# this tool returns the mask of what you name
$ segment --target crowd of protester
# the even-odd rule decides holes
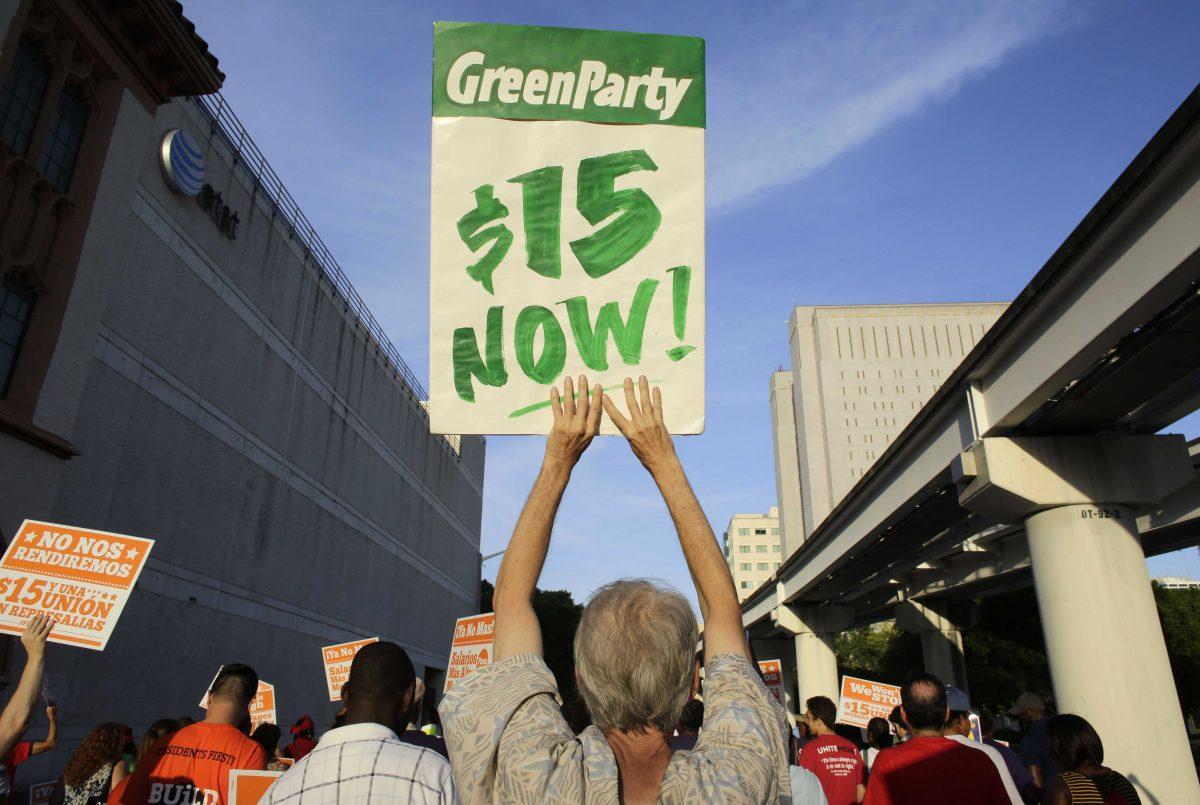
[[[225,664],[211,685],[205,719],[162,718],[135,741],[130,729],[113,721],[97,725],[70,754],[51,800],[72,805],[107,802],[152,805],[226,805],[231,770],[280,770],[264,801],[294,805],[339,802],[569,802],[573,803],[728,802],[899,805],[951,802],[1133,805],[1141,800],[1125,776],[1105,766],[1102,739],[1083,717],[1051,714],[1041,696],[1023,693],[1008,712],[1024,729],[1016,747],[995,740],[996,718],[973,709],[967,694],[928,673],[912,673],[900,689],[901,704],[886,718],[873,718],[863,731],[837,723],[838,708],[828,696],[810,697],[795,725],[763,682],[746,642],[736,592],[726,564],[667,433],[659,390],[625,381],[625,410],[583,377],[550,394],[554,420],[543,463],[508,546],[496,583],[492,663],[457,683],[439,705],[445,738],[417,727],[426,691],[403,647],[384,640],[366,645],[355,656],[332,727],[319,736],[309,714],[294,721],[285,747],[280,726],[261,723],[251,732],[249,708],[258,688],[258,674],[245,664]],[[703,653],[695,653],[701,635],[690,603],[675,589],[644,579],[617,580],[596,591],[584,610],[574,642],[577,696],[564,698],[543,658],[541,628],[530,602],[546,556],[558,507],[576,465],[598,431],[602,410],[608,413],[662,494],[693,582],[704,622]],[[57,744],[57,708],[47,706],[50,727],[43,741],[22,741],[40,696],[46,643],[54,623],[38,615],[21,635],[27,662],[13,694],[0,716],[0,797],[9,798],[17,765]]]

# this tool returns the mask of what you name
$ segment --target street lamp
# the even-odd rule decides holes
[[[482,566],[484,562],[501,555],[505,553],[506,549],[486,555],[479,554],[479,570],[478,574],[482,584]],[[481,598],[482,592],[480,588],[477,592],[476,606],[477,610],[481,608]]]

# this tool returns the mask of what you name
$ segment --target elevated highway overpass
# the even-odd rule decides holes
[[[759,652],[782,656],[794,671],[798,701],[817,694],[836,696],[838,679],[832,639],[841,630],[893,617],[905,628],[921,632],[926,668],[966,688],[961,635],[965,601],[1032,584],[1036,589],[1058,707],[1087,717],[1103,736],[1111,766],[1132,770],[1147,802],[1200,802],[1200,794],[1148,577],[1144,556],[1200,543],[1200,446],[1162,431],[1200,406],[1200,87],[1182,104],[1044,265],[991,329],[868,471],[768,581],[743,602],[743,620]]]

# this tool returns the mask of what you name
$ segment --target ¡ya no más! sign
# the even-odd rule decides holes
[[[627,376],[645,375],[664,392],[666,424],[673,433],[700,433],[704,425],[704,150],[705,102],[704,42],[696,38],[604,31],[438,22],[434,39],[431,231],[431,430],[440,433],[545,433],[550,426],[549,387],[579,373],[611,390]]]

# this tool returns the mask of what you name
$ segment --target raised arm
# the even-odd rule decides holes
[[[46,738],[40,741],[33,742],[30,752],[32,756],[56,748],[58,739],[58,707],[52,704],[47,706],[45,711],[48,719],[49,725]]]
[[[646,376],[639,378],[640,403],[631,379],[625,378],[624,390],[629,413],[626,417],[608,395],[603,396],[604,409],[628,441],[634,453],[649,472],[658,486],[674,523],[682,550],[696,589],[704,625],[705,654],[734,653],[749,658],[735,586],[724,557],[717,543],[709,522],[691,488],[664,422],[660,389],[651,390]]]
[[[21,641],[27,653],[27,661],[16,689],[0,716],[0,757],[7,755],[27,728],[39,694],[43,675],[46,639],[54,625],[54,621],[46,616],[37,614],[26,626]]]
[[[589,396],[586,376],[580,376],[578,401],[572,379],[565,379],[563,395],[560,399],[557,388],[551,389],[551,403],[554,419],[541,468],[516,526],[500,567],[493,596],[495,623],[493,638],[494,662],[521,653],[542,653],[542,639],[538,620],[532,606],[532,597],[546,557],[554,520],[573,468],[598,431],[603,393],[598,384]]]

